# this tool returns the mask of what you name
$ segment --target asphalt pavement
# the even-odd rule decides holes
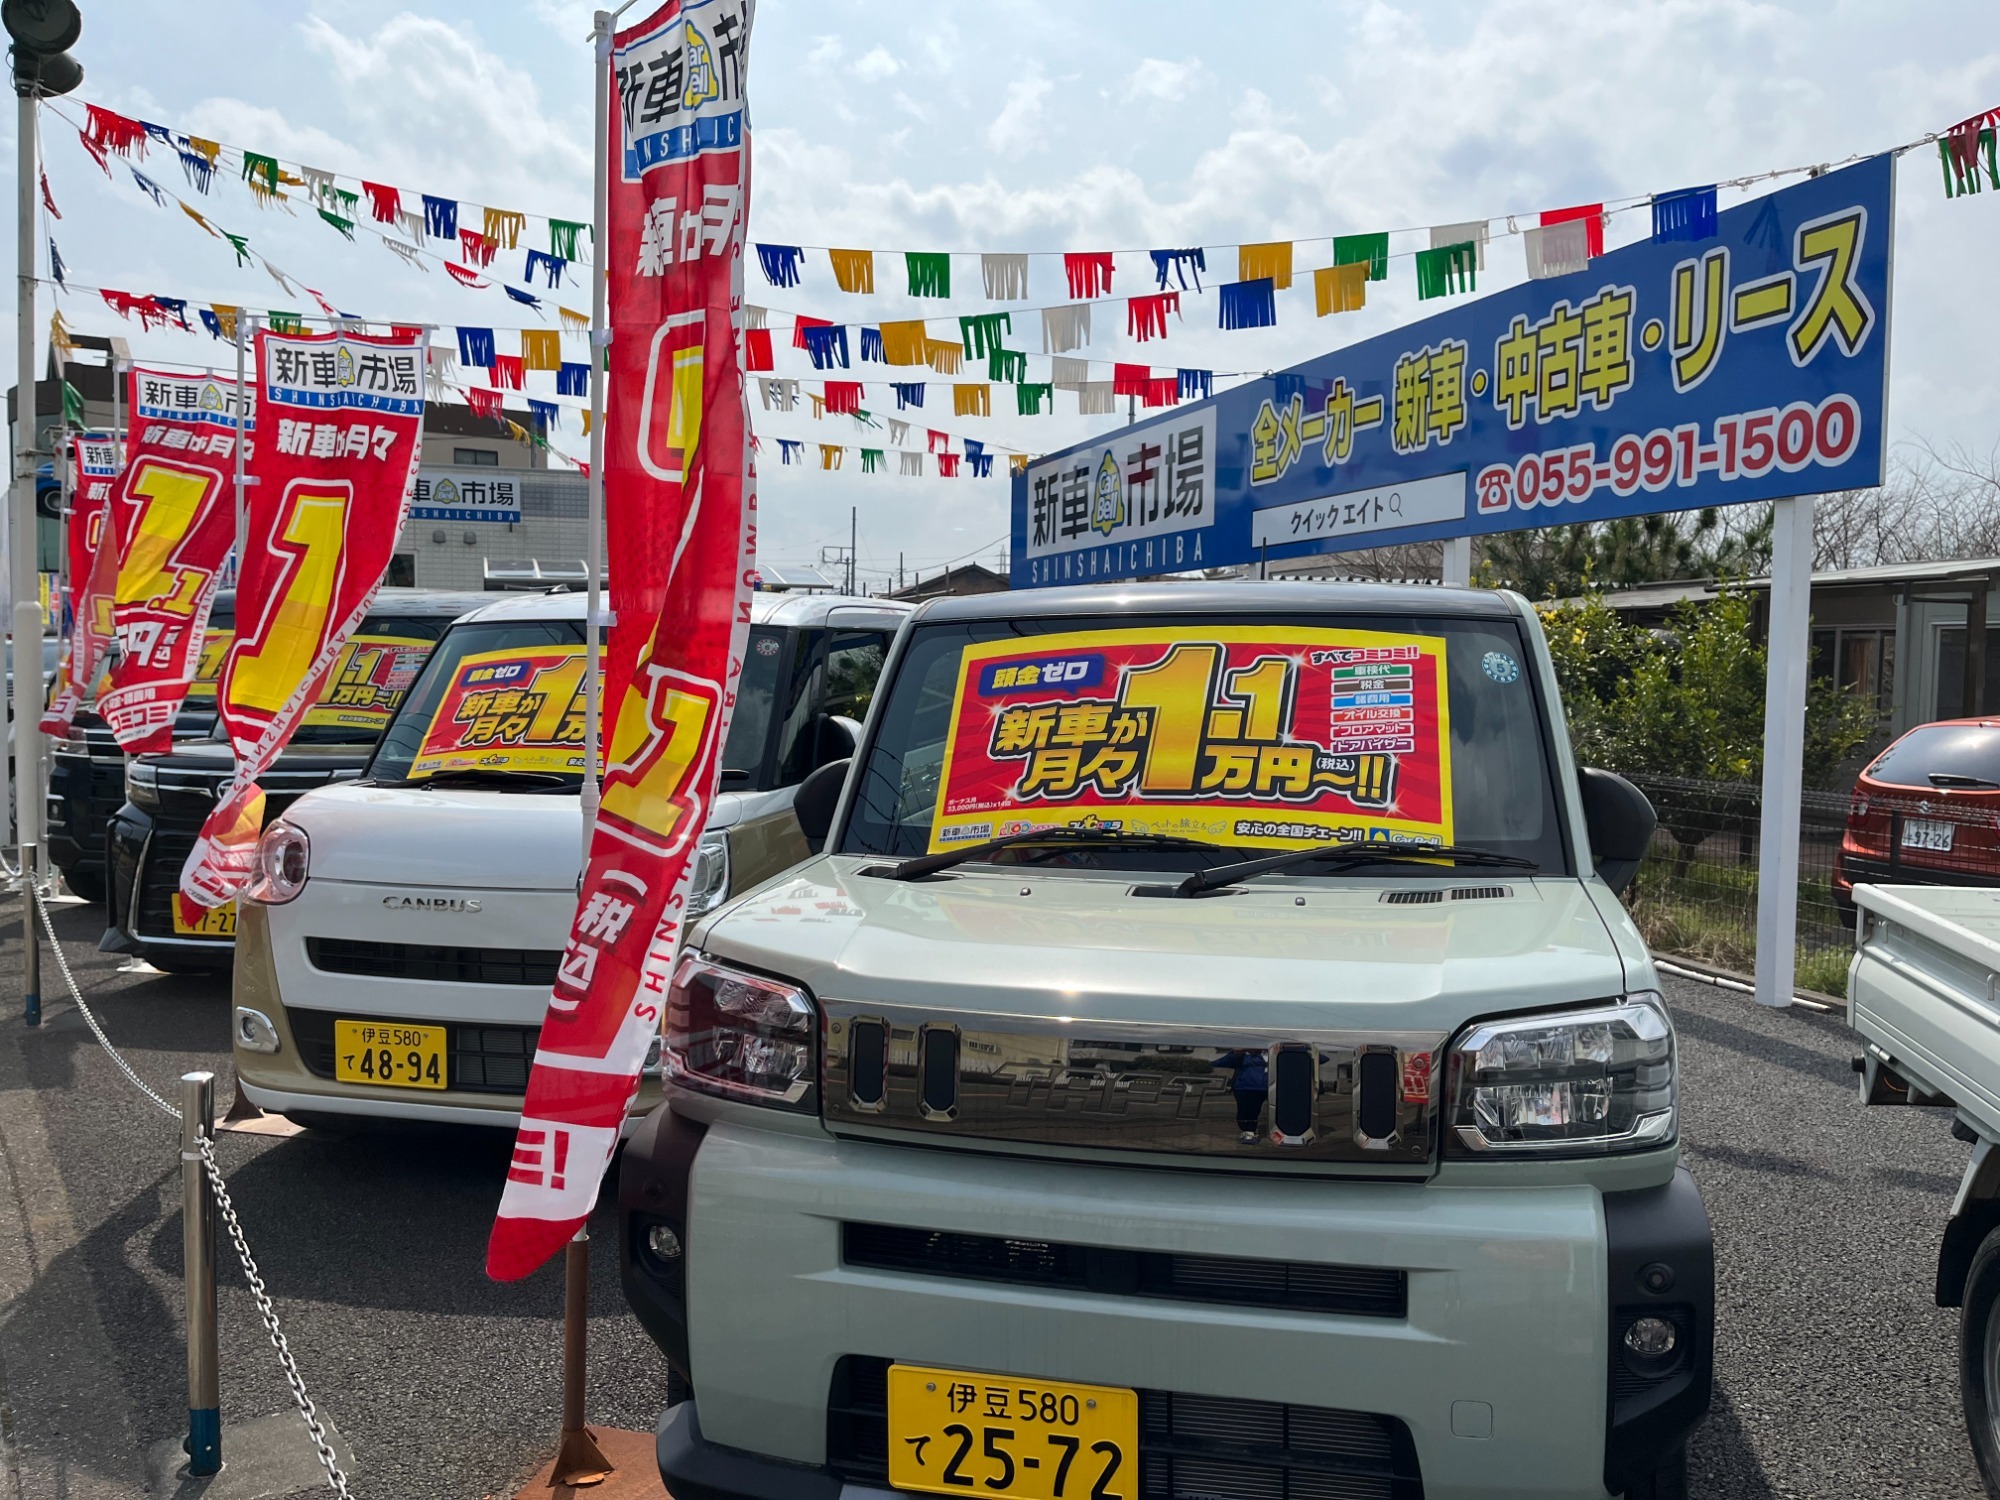
[[[1855,1046],[1838,1014],[1762,1011],[1744,995],[1669,979],[1683,1055],[1684,1142],[1715,1225],[1720,1288],[1717,1401],[1692,1450],[1692,1493],[1706,1497],[1899,1495],[1974,1500],[1982,1493],[1962,1428],[1956,1384],[1956,1315],[1931,1304],[1937,1236],[1967,1154],[1941,1111],[1860,1108],[1848,1063]],[[511,1494],[552,1451],[559,1426],[561,1273],[555,1264],[516,1286],[495,1285],[482,1269],[508,1143],[460,1133],[329,1138],[310,1132],[286,1140],[224,1134],[217,1152],[307,1386],[355,1455],[354,1495],[476,1500]],[[0,1454],[8,1496],[125,1500],[145,1494],[146,1449],[185,1430],[177,1131],[115,1070],[45,965],[46,1024],[27,1032],[11,1014],[19,988],[19,905],[0,901],[0,1167]],[[68,905],[56,920],[80,983],[132,1067],[163,1093],[189,1069],[227,1070],[227,983],[130,971],[95,950],[100,913]],[[594,1424],[649,1429],[665,1397],[666,1366],[625,1309],[616,1285],[612,1216],[597,1216],[588,1410]],[[290,1410],[291,1399],[239,1268],[225,1249],[220,1297],[224,1430]]]

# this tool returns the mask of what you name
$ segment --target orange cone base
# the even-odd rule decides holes
[[[544,1465],[516,1495],[514,1500],[668,1500],[657,1466],[654,1433],[595,1427],[567,1436],[556,1458]],[[600,1476],[594,1483],[583,1476],[593,1473]]]

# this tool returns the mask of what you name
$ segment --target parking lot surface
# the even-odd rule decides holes
[[[1685,1149],[1714,1219],[1719,1277],[1718,1382],[1714,1411],[1693,1445],[1692,1492],[1712,1497],[1896,1495],[1972,1500],[1982,1494],[1958,1413],[1955,1313],[1935,1308],[1930,1291],[1937,1239],[1967,1153],[1940,1110],[1861,1109],[1848,1063],[1854,1044],[1839,1015],[1762,1011],[1744,995],[1669,979],[1682,1046]],[[286,1140],[225,1134],[217,1148],[249,1240],[310,1390],[355,1452],[357,1497],[508,1496],[552,1450],[560,1423],[560,1263],[510,1287],[486,1279],[482,1259],[509,1143],[466,1133],[324,1136],[310,1132]],[[177,1130],[117,1072],[45,965],[46,1024],[32,1033],[19,1025],[19,902],[0,903],[0,1166],[0,1434],[9,1496],[132,1497],[145,1494],[145,1450],[185,1430]],[[227,1070],[227,982],[129,971],[94,949],[102,914],[73,904],[55,918],[80,983],[133,1068],[164,1093],[189,1069]],[[595,1219],[589,1410],[593,1424],[649,1429],[664,1398],[666,1367],[617,1292],[610,1214]],[[223,1417],[227,1428],[292,1406],[241,1272],[225,1247],[220,1298]]]

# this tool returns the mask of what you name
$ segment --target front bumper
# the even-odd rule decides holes
[[[124,799],[124,764],[122,756],[101,758],[59,749],[50,758],[45,837],[50,859],[62,872],[90,877],[105,870],[105,838],[107,826]]]
[[[885,1489],[886,1419],[857,1392],[889,1360],[1136,1388],[1147,1412],[1227,1400],[1368,1428],[1389,1456],[1371,1482],[1386,1500],[1511,1495],[1600,1497],[1625,1490],[1683,1442],[1708,1405],[1713,1272],[1705,1213],[1685,1172],[1659,1188],[1608,1195],[1586,1185],[1491,1187],[1183,1174],[833,1140],[802,1122],[767,1130],[723,1112],[707,1127],[666,1108],[652,1114],[632,1140],[621,1175],[621,1265],[628,1302],[696,1392],[661,1423],[662,1478],[679,1500]],[[1402,1274],[1408,1292],[1401,1317],[1132,1294],[1131,1285],[1049,1285],[945,1265],[921,1271],[856,1262],[844,1225],[890,1226],[995,1243],[1213,1266],[1219,1259]],[[1635,1373],[1622,1364],[1622,1329],[1647,1310],[1663,1313],[1681,1329],[1680,1353],[1669,1370]],[[1149,1415],[1142,1433],[1141,1470],[1189,1490],[1179,1430],[1155,1443]],[[670,1264],[646,1246],[652,1226],[672,1227],[684,1252]],[[1289,1449],[1229,1454],[1247,1469],[1299,1462]],[[1671,1288],[1649,1292],[1638,1273],[1670,1264]]]
[[[127,801],[110,820],[105,842],[108,868],[107,931],[100,945],[103,949],[171,963],[227,971],[233,962],[234,939],[183,935],[173,932],[173,898],[178,889],[180,873],[194,842],[193,835],[167,825]]]

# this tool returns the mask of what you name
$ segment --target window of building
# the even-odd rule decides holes
[[[1966,703],[1965,680],[1966,633],[1962,623],[1937,627],[1935,703],[1933,718],[1946,719],[1968,716],[1974,710]],[[1983,701],[1978,705],[1978,712],[1991,713],[2000,707],[2000,633],[1988,628],[1984,668]]]
[[[1895,638],[1893,630],[1873,628],[1824,628],[1813,631],[1811,673],[1817,678],[1828,679],[1873,701],[1882,715],[1891,711],[1894,690]]]
[[[389,587],[414,587],[416,582],[416,559],[413,553],[397,553],[392,556],[384,580]]]
[[[496,467],[500,464],[497,450],[459,447],[454,449],[454,463],[459,466],[474,467]]]

